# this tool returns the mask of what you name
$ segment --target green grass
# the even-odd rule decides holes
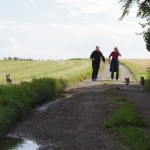
[[[148,72],[148,68],[150,67],[150,60],[139,60],[141,59],[137,60],[131,60],[125,59],[127,60],[123,60],[119,61],[122,62],[120,63],[127,67],[132,74],[135,79],[139,82],[140,82],[140,78],[142,75],[145,79],[145,87],[149,89],[150,89],[150,72]]]
[[[120,126],[136,126],[141,127],[145,126],[145,123],[143,119],[138,115],[137,114],[134,110],[132,104],[131,104],[128,102],[124,102],[121,108],[113,115],[108,119],[105,125],[105,128],[122,127]]]
[[[137,81],[141,80],[140,79],[140,75],[141,76],[147,77],[147,73],[146,70],[144,70],[140,68],[139,67],[139,66],[134,65],[136,64],[129,63],[125,61],[121,61],[121,64],[125,65],[129,70]]]
[[[146,133],[144,133],[143,129],[142,129],[138,127],[132,126],[124,126],[126,127],[121,127],[119,130],[120,135],[122,135],[122,136],[129,145],[132,145],[130,146],[134,148],[132,149],[139,150],[149,150],[150,148],[150,140],[146,135]]]
[[[38,105],[47,101],[54,100],[59,93],[61,93],[65,88],[67,86],[76,82],[78,82],[88,78],[91,76],[91,63],[90,59],[70,59],[72,60],[58,61],[22,61],[6,60],[0,61],[0,118],[0,137],[4,135],[11,127],[19,121],[26,115],[31,112],[32,109]],[[13,84],[6,84],[5,79],[6,73],[12,74]]]
[[[133,104],[132,104],[123,98],[120,97],[120,101],[118,97],[114,92],[115,96],[113,96],[111,94],[111,99],[115,100],[115,102],[120,103],[118,104],[122,106],[116,111],[115,111],[113,115],[108,118],[104,125],[104,126],[106,129],[111,128],[113,131],[118,133],[121,138],[126,144],[125,144],[121,146],[121,150],[133,150],[131,149],[140,150],[149,150],[150,148],[150,139],[144,131],[144,127],[146,127],[146,123],[144,119],[139,115],[138,115],[133,106]]]
[[[13,81],[13,83],[19,83],[23,81],[31,81],[33,77],[37,78],[40,78],[47,77],[60,79],[59,78],[65,79],[69,81],[69,83],[74,83],[85,79],[90,77],[91,75],[91,63],[90,59],[72,59],[74,60],[56,61],[21,61],[5,60],[1,60],[0,63],[0,82],[1,84],[5,84],[5,79],[6,73],[10,73],[12,77]]]
[[[109,84],[108,81],[103,81],[102,84],[104,85],[108,85]]]
[[[43,78],[39,79],[34,79],[30,82],[23,82],[20,84],[4,86],[6,85],[0,85],[0,136],[3,136],[12,126],[13,125],[23,117],[29,113],[34,107],[44,102],[52,100],[59,93],[63,91],[67,84],[65,80],[48,78]]]

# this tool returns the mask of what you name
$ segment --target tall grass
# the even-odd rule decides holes
[[[41,103],[45,102],[49,100],[53,100],[53,99],[56,95],[58,92],[62,92],[64,88],[65,88],[67,84],[65,80],[48,78],[42,78],[40,79],[34,79],[30,82],[24,82],[20,84],[14,85],[10,85],[6,86],[4,85],[0,85],[0,136],[7,132],[10,127],[24,116],[29,113],[32,108]]]
[[[150,89],[150,72],[148,72],[148,68],[150,67],[150,60],[148,59],[149,60],[143,59],[145,60],[139,59],[124,59],[126,60],[121,60],[121,64],[125,65],[129,70],[137,81],[140,82],[140,77],[142,76],[144,77],[146,81],[145,83],[145,87]]]

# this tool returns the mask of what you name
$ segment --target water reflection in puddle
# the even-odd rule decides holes
[[[3,138],[0,138],[0,150],[38,150],[39,146],[34,142],[29,140],[24,140],[20,138],[16,138],[7,137]]]

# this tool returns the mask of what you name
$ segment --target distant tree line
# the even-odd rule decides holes
[[[9,57],[11,56],[7,57],[4,57],[3,60],[14,60],[27,61],[33,61],[33,59],[31,58],[27,58],[29,59],[25,58],[13,57]]]
[[[51,59],[46,59],[48,60],[40,59],[35,60],[37,59],[27,58],[13,57],[8,56],[10,57],[3,57],[3,60],[14,60],[25,61],[57,61],[55,60]],[[58,61],[63,61],[63,59],[58,59],[60,60],[57,60]]]

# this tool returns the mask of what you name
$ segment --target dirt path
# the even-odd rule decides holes
[[[150,99],[149,101],[150,93],[145,91],[141,90],[132,76],[126,68],[120,65],[120,72],[121,72],[119,81],[111,81],[110,78],[109,66],[107,63],[102,73],[100,73],[97,81],[85,80],[85,81],[73,86],[66,90],[66,92],[69,96],[68,98],[56,101],[43,106],[34,110],[33,113],[22,122],[17,125],[9,134],[14,137],[23,137],[37,141],[37,143],[41,145],[40,150],[118,150],[120,145],[116,141],[116,135],[114,135],[109,132],[102,127],[107,118],[107,117],[111,115],[111,105],[106,97],[106,90],[111,87],[115,88],[119,87],[121,93],[127,97],[133,100],[136,107],[141,113],[145,118],[150,120]],[[130,89],[124,90],[124,76],[130,77],[131,84]]]

